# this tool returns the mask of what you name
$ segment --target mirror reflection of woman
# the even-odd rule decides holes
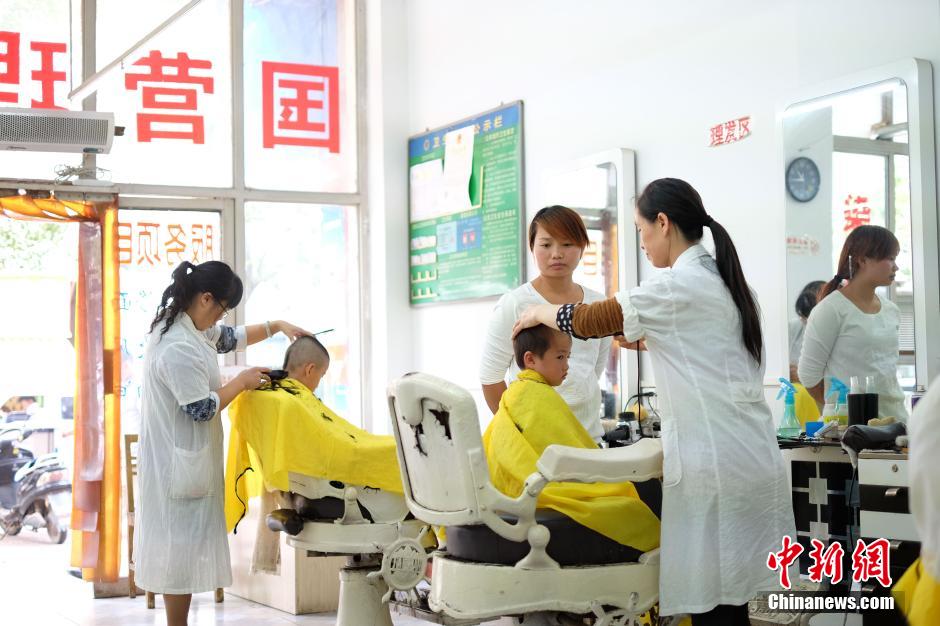
[[[491,316],[480,366],[480,378],[485,399],[490,410],[495,414],[499,407],[499,401],[507,387],[505,379],[508,370],[513,381],[519,369],[514,360],[511,333],[514,324],[520,313],[528,307],[536,304],[578,302],[590,303],[603,300],[605,296],[573,281],[573,275],[589,242],[586,229],[580,216],[572,209],[559,205],[542,208],[530,222],[528,242],[539,271],[539,276],[504,295],[500,298]],[[557,389],[592,438],[599,442],[603,432],[600,421],[601,395],[598,379],[605,369],[611,346],[611,338],[575,342],[570,356],[568,376]]]
[[[804,337],[806,323],[812,310],[817,303],[820,290],[826,285],[825,281],[817,280],[806,284],[795,301],[794,307],[797,317],[789,321],[788,328],[789,359],[790,379],[792,383],[800,382],[797,370]]]
[[[900,249],[898,240],[891,231],[881,226],[865,225],[857,228],[849,234],[841,251],[836,275],[822,289],[819,302],[811,313],[806,327],[798,370],[800,380],[821,405],[824,400],[824,383],[833,375],[848,384],[851,376],[872,377],[876,388],[866,391],[879,393],[879,417],[894,417],[905,422],[908,418],[903,392],[898,381],[900,311],[896,304],[876,292],[877,287],[889,287],[894,281],[898,267],[895,261]]]

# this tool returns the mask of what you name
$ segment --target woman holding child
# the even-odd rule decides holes
[[[636,202],[635,220],[642,246],[653,265],[664,270],[632,290],[595,304],[541,304],[523,311],[512,333],[540,324],[560,329],[578,338],[596,338],[622,334],[628,342],[644,341],[651,357],[661,403],[664,460],[661,553],[660,598],[662,615],[692,613],[694,624],[748,625],[747,601],[760,591],[777,588],[776,573],[766,567],[767,554],[780,550],[783,535],[795,536],[788,481],[776,440],[772,416],[763,394],[763,348],[758,307],[746,283],[734,244],[725,229],[707,214],[700,196],[689,184],[676,178],[652,181]],[[700,242],[707,226],[711,231],[717,255],[713,258]]]
[[[529,225],[528,242],[539,271],[539,276],[501,297],[491,317],[480,366],[480,379],[487,404],[494,413],[498,410],[500,399],[507,388],[506,375],[509,370],[510,380],[514,380],[520,369],[513,359],[512,328],[519,315],[530,306],[550,303],[556,305],[572,302],[594,303],[604,300],[604,295],[575,283],[572,277],[588,243],[587,231],[580,216],[570,208],[555,205],[541,209]],[[602,338],[576,342],[570,356],[570,369],[564,381],[557,389],[592,438],[598,442],[604,433],[599,419],[601,396],[598,379],[604,370],[610,353],[611,338]]]

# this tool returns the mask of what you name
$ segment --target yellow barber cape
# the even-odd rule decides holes
[[[548,445],[557,444],[583,448],[597,448],[596,444],[555,389],[549,385],[541,375],[531,370],[523,370],[502,396],[499,408],[483,437],[492,482],[502,493],[515,498],[521,493],[526,478],[535,471],[537,460]],[[614,483],[549,483],[538,498],[538,507],[553,509],[622,544],[645,552],[659,546],[660,521],[639,497],[632,482]]]
[[[265,389],[240,393],[228,408],[231,425],[225,479],[225,510],[227,526],[230,532],[245,512],[249,497],[261,495],[262,483],[271,489],[289,491],[289,472],[377,488],[401,494],[403,490],[393,437],[375,435],[354,426],[332,411],[301,383],[292,379],[284,379],[281,389]]]
[[[940,580],[934,579],[923,567],[921,559],[917,559],[910,567],[892,589],[892,594],[897,602],[899,611],[905,616],[910,626],[937,626],[940,622]]]

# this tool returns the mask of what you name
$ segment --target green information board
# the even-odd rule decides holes
[[[442,302],[499,295],[521,284],[524,279],[525,266],[523,180],[523,105],[518,101],[409,139],[410,199],[409,203],[410,299],[412,304]],[[467,149],[472,136],[472,153]]]

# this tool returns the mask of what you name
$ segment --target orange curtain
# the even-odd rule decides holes
[[[75,449],[73,473],[72,547],[71,564],[82,569],[83,579],[107,582],[118,580],[121,542],[120,522],[121,480],[120,431],[120,361],[119,268],[117,256],[117,203],[94,203],[14,196],[0,199],[0,213],[10,218],[39,221],[79,222],[79,261],[75,311],[76,384],[75,399]]]

